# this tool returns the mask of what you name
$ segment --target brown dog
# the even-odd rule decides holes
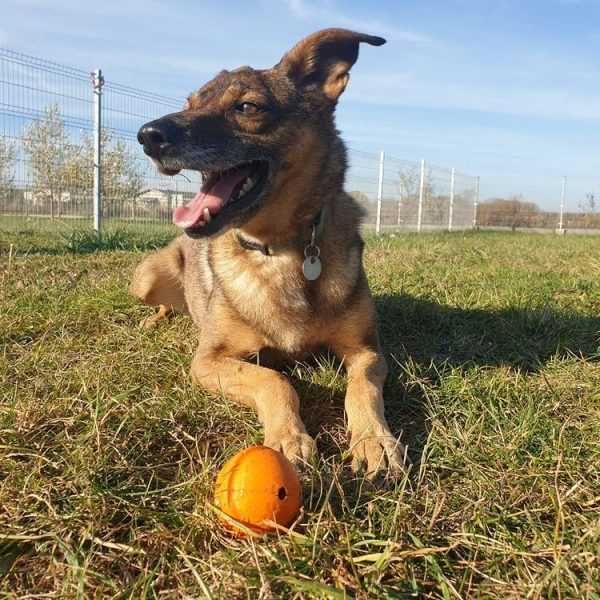
[[[385,421],[382,391],[387,369],[378,341],[375,310],[362,264],[361,209],[343,189],[347,154],[334,124],[334,108],[349,79],[349,70],[356,61],[361,41],[377,46],[386,42],[381,38],[339,29],[326,29],[301,40],[272,70],[255,70],[246,66],[231,72],[224,71],[189,97],[183,110],[144,125],[137,137],[162,173],[173,175],[186,168],[203,172],[203,188],[187,206],[175,209],[174,220],[186,233],[141,263],[134,274],[131,291],[145,303],[161,307],[152,324],[172,310],[188,312],[202,333],[190,372],[198,385],[255,408],[265,429],[265,445],[280,450],[295,462],[308,460],[314,452],[314,444],[299,416],[299,397],[284,375],[263,365],[269,354],[296,360],[322,347],[329,347],[343,362],[349,375],[345,403],[354,469],[364,468],[371,475],[381,470],[398,471],[402,465],[403,451]]]

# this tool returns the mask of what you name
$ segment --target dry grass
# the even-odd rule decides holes
[[[600,589],[600,239],[499,234],[453,235],[371,239],[367,251],[367,266],[380,311],[382,334],[392,371],[386,391],[391,423],[409,441],[414,470],[390,489],[377,489],[351,476],[344,463],[343,376],[328,356],[289,371],[301,393],[308,429],[317,436],[323,459],[305,483],[305,511],[293,534],[262,540],[234,540],[222,532],[209,506],[212,482],[221,463],[236,451],[262,439],[254,414],[192,387],[186,374],[196,338],[188,320],[178,317],[152,333],[135,327],[147,311],[126,295],[127,281],[141,253],[118,251],[74,256],[53,245],[53,254],[27,254],[36,248],[14,236],[10,260],[7,239],[0,241],[0,524],[0,593],[1,597],[113,598],[268,598],[272,597],[441,598],[599,598]]]

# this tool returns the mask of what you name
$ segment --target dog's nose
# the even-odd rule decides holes
[[[178,134],[178,127],[169,119],[163,118],[145,124],[139,130],[137,136],[138,141],[143,147],[144,152],[149,156],[155,158],[160,158],[161,153],[170,145],[177,142]]]
[[[145,125],[138,131],[137,138],[139,143],[145,146],[159,146],[167,141],[165,133],[155,126],[151,125]]]

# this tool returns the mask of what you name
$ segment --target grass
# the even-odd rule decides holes
[[[10,251],[10,246],[18,247],[21,253],[54,254],[67,252],[88,253],[100,250],[147,250],[163,245],[176,234],[176,227],[150,221],[129,221],[124,219],[112,218],[103,221],[102,236],[93,231],[91,219],[83,219],[17,218],[12,218],[0,215],[0,253]]]
[[[350,474],[342,457],[347,447],[343,431],[343,378],[329,357],[289,370],[303,401],[304,417],[321,450],[321,462],[304,484],[305,506],[294,535],[241,541],[224,534],[210,508],[211,488],[218,468],[235,452],[262,439],[260,428],[253,413],[192,387],[187,372],[197,336],[189,320],[179,316],[153,332],[136,328],[148,311],[126,295],[128,279],[142,252],[122,251],[75,254],[55,245],[52,254],[36,252],[32,240],[2,242],[0,262],[0,593],[1,597],[114,598],[202,597],[209,598],[600,598],[600,239],[509,234],[449,234],[370,239],[365,262],[379,309],[383,342],[392,371],[386,389],[388,415],[395,431],[408,441],[414,469],[389,489],[376,488]]]

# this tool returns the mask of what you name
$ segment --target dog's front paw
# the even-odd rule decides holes
[[[391,433],[386,427],[376,426],[366,428],[360,431],[352,431],[350,449],[352,456],[352,468],[354,472],[364,471],[368,479],[374,479],[378,474],[391,477],[396,477],[402,474],[406,461],[406,454],[405,447]]]
[[[264,445],[281,452],[295,465],[301,467],[313,462],[316,455],[316,445],[314,440],[307,433],[300,431],[294,431],[290,432],[286,431],[284,432],[274,432],[265,436]]]

